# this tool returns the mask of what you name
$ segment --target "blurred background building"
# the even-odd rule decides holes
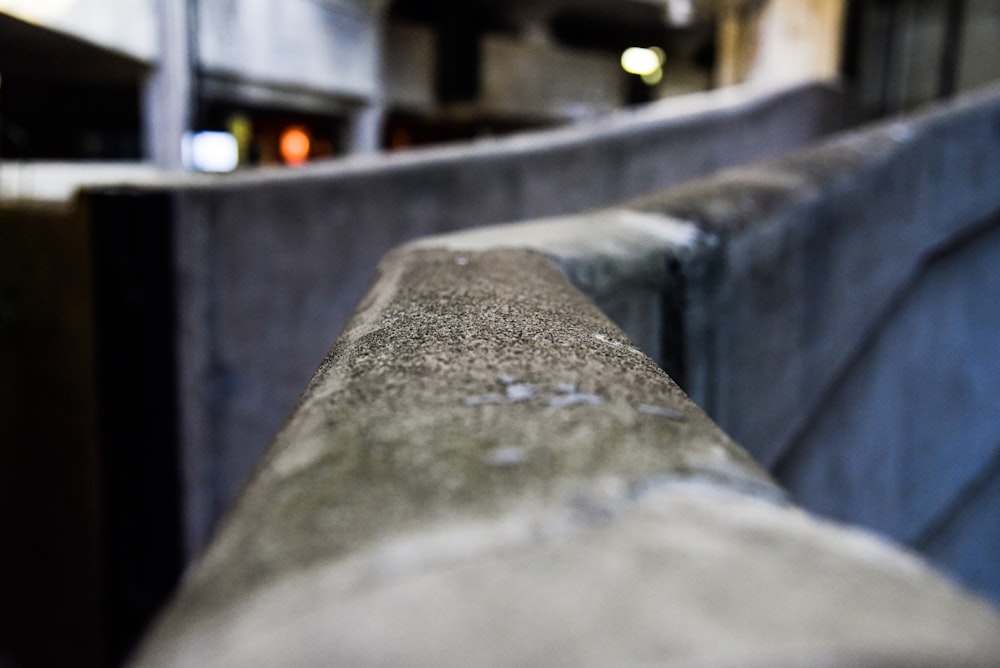
[[[194,168],[225,171],[238,165],[269,165],[507,133],[590,117],[632,103],[746,81],[768,84],[842,75],[857,89],[862,115],[869,117],[901,110],[1000,77],[997,59],[977,56],[994,49],[1000,29],[1000,6],[987,0],[770,0],[484,0],[480,2],[387,0],[0,0],[0,156],[7,161],[90,161],[143,162],[167,169]],[[622,70],[621,54],[630,47],[653,48],[662,65],[633,75]],[[207,130],[224,136],[197,136]]]

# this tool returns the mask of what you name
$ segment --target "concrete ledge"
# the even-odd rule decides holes
[[[556,130],[384,156],[363,156],[297,170],[259,171],[170,191],[176,246],[180,363],[185,485],[189,489],[186,543],[192,555],[201,546],[221,512],[236,496],[273,433],[287,416],[293,401],[371,283],[375,265],[394,247],[422,236],[540,216],[573,213],[613,203],[730,166],[802,146],[842,125],[841,94],[830,85],[814,84],[781,90],[729,89],[675,99]]]
[[[1000,243],[1000,89],[993,87],[914,115],[840,135],[820,145],[751,167],[737,168],[608,210],[423,240],[420,246],[474,249],[492,245],[533,248],[549,255],[725,429],[812,510],[866,526],[937,556],[939,564],[1000,602],[1000,579],[986,566],[1000,558],[1000,543],[986,518],[1000,501],[1000,421],[994,408],[1000,388],[1000,355],[994,352],[1000,325],[991,304],[1000,284],[996,256]]]
[[[48,267],[57,256],[61,261],[40,286],[66,285],[60,295],[83,295],[66,310],[19,272],[0,301],[0,329],[15,365],[5,384],[24,401],[25,388],[41,388],[39,372],[64,357],[80,361],[88,373],[74,375],[75,407],[100,414],[84,431],[43,412],[49,398],[29,404],[41,412],[29,432],[15,409],[8,428],[24,435],[10,442],[32,462],[45,460],[43,441],[73,453],[99,448],[98,469],[63,468],[67,478],[53,479],[46,468],[5,467],[21,482],[6,487],[40,492],[55,500],[74,495],[78,478],[102,486],[102,531],[85,537],[101,547],[104,609],[110,646],[127,646],[180,574],[181,565],[203,547],[221,514],[232,503],[327,349],[370,284],[377,262],[393,247],[423,235],[545,213],[576,211],[804,144],[841,125],[841,93],[830,85],[808,85],[786,90],[733,89],[666,102],[575,127],[517,137],[318,164],[287,171],[261,170],[242,175],[176,177],[135,165],[0,164],[0,202],[16,207],[3,221],[24,242],[0,248],[0,256],[25,248],[8,266]],[[56,598],[35,596],[35,582],[50,571],[36,559],[37,577],[9,570],[21,584],[10,607],[20,627],[40,634],[61,624],[79,636],[79,605],[43,606],[79,590],[64,586]],[[73,330],[94,333],[96,356],[77,338],[59,338],[60,351],[37,346],[38,337],[10,339],[10,302],[24,304],[38,322],[61,322],[72,314]],[[46,514],[44,503],[18,510],[21,530],[58,539],[67,520],[64,513]],[[74,218],[52,247],[34,221],[49,214]],[[11,554],[19,564],[26,551]],[[95,186],[77,197],[81,186]]]
[[[543,256],[533,251],[412,248],[393,253],[381,266],[379,279],[317,373],[248,487],[134,661],[136,665],[605,665],[790,666],[999,665],[1000,619],[988,606],[961,593],[916,559],[868,535],[820,522],[789,506],[764,472],[719,429]]]

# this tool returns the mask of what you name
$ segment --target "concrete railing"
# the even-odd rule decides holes
[[[731,170],[614,209],[514,226],[502,226],[421,242],[460,251],[507,246],[556,250],[569,276],[677,381],[704,410],[812,511],[873,529],[919,550],[967,584],[1000,602],[1000,537],[994,522],[1000,507],[1000,357],[1000,308],[1000,89],[992,88],[919,114],[841,135],[818,146],[752,167]]]
[[[79,201],[67,199],[79,184],[102,182],[110,173],[40,164],[3,168],[0,198],[0,336],[4,344],[0,391],[14,416],[0,422],[2,478],[17,483],[0,487],[5,507],[15,512],[13,544],[27,546],[0,559],[17,586],[4,626],[14,657],[63,656],[89,637],[88,650],[71,661],[95,664],[123,653],[173,585],[183,565],[206,541],[218,517],[237,494],[326,350],[366,290],[379,260],[393,247],[421,236],[530,216],[577,212],[809,143],[842,123],[841,94],[830,86],[814,85],[781,91],[734,89],[672,100],[565,129],[387,156],[363,157],[298,169],[179,180],[133,169],[122,173],[118,186],[89,191]],[[49,473],[53,454],[66,455],[66,479],[56,484]],[[25,504],[22,490],[45,491],[46,503]],[[61,415],[17,408],[46,406],[56,400]],[[50,578],[57,571],[81,588]]]
[[[714,171],[807,144],[843,123],[841,95],[828,85],[811,85],[778,91],[730,89],[676,99],[562,129],[388,156],[363,156],[300,170],[262,171],[168,189],[134,189],[90,197],[94,222],[118,237],[138,219],[168,228],[176,307],[179,415],[186,546],[191,555],[203,544],[222,510],[232,502],[324,352],[326,343],[336,337],[372,279],[375,265],[393,247],[421,236],[495,223],[604,206]],[[133,249],[136,265],[156,264]]]
[[[871,534],[828,523],[794,508],[764,468],[772,468],[797,502],[914,544],[970,585],[995,596],[997,473],[997,399],[1000,267],[1000,91],[994,90],[906,119],[845,135],[816,148],[751,169],[731,171],[631,205],[575,216],[425,238],[387,256],[374,285],[322,365],[239,501],[136,657],[137,665],[406,664],[909,665],[1000,665],[1000,618],[992,607],[960,591],[916,557]],[[703,413],[633,341],[645,346],[746,442],[758,465]],[[621,321],[632,340],[605,318],[594,302]]]
[[[991,90],[912,117],[839,137],[821,146],[750,169],[734,170],[633,204],[588,214],[423,239],[388,256],[376,283],[318,372],[242,498],[137,657],[139,665],[268,662],[279,656],[294,663],[649,663],[681,665],[999,665],[997,612],[955,589],[916,558],[866,533],[825,523],[790,506],[763,469],[772,469],[797,503],[909,543],[970,586],[996,598],[998,471],[1000,363],[996,301],[1000,283],[1000,90]],[[632,341],[642,344],[745,444],[760,466],[712,423]],[[570,283],[616,317],[633,339],[611,325]]]
[[[537,251],[493,248],[476,238],[476,250],[457,250],[464,237],[426,241],[393,253],[380,266],[379,278],[328,355],[244,493],[133,661],[140,666],[473,665],[858,666],[1000,665],[1000,618],[989,606],[959,591],[916,558],[873,536],[818,520],[789,505],[773,481],[561,273],[552,258],[579,275],[602,272],[601,258],[617,263],[627,235],[609,235],[599,228],[576,230],[572,249],[561,236],[533,240]],[[618,216],[618,226],[651,235],[658,223],[660,247],[691,248],[692,235],[671,222]],[[580,260],[589,239],[590,261]]]

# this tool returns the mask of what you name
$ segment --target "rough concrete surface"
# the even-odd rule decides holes
[[[180,367],[186,478],[185,486],[190,492],[186,543],[192,555],[203,544],[222,510],[234,499],[272,436],[287,416],[295,398],[369,286],[376,265],[391,248],[423,236],[507,221],[569,213],[611,204],[729,166],[801,146],[841,126],[841,95],[829,85],[812,84],[779,91],[737,87],[674,99],[558,129],[384,156],[364,156],[296,170],[260,170],[201,185],[177,188],[174,203],[177,243]]]
[[[428,238],[420,245],[463,249],[524,246],[547,254],[714,418],[782,481],[809,510],[874,529],[923,551],[951,574],[1000,603],[994,524],[980,509],[997,503],[988,497],[980,477],[995,469],[998,447],[995,341],[1000,331],[995,315],[996,231],[1000,213],[1000,89],[994,88],[903,118],[844,134],[820,145],[763,164],[731,170],[605,211]]]
[[[680,355],[680,350],[665,350],[663,300],[672,279],[669,267],[669,260],[680,261],[703,255],[718,242],[713,235],[704,233],[693,223],[660,214],[652,214],[621,208],[612,208],[568,216],[542,219],[530,222],[492,226],[449,234],[426,237],[411,244],[416,248],[447,248],[453,250],[482,250],[502,248],[526,248],[542,253],[556,262],[574,285],[580,289],[648,355],[663,368],[670,369],[672,361]]]
[[[386,259],[381,276],[318,372],[243,495],[135,660],[137,665],[549,665],[998,665],[1000,621],[988,606],[964,595],[915,559],[870,536],[820,523],[785,504],[780,489],[542,255],[525,250],[471,251],[408,248]]]

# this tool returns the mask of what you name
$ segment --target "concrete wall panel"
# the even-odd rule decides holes
[[[835,390],[825,397],[823,410],[795,441],[793,452],[780,467],[783,482],[801,502],[816,511],[841,520],[863,524],[901,541],[917,545],[962,492],[1000,457],[1000,418],[995,410],[1000,392],[1000,349],[996,346],[1000,325],[997,296],[1000,292],[1000,230],[996,218],[992,228],[929,264],[899,298],[889,317],[872,335],[869,343],[843,372]]]
[[[486,37],[481,41],[482,83],[480,103],[487,111],[502,114],[534,115],[544,118],[582,118],[608,112],[623,105],[627,91],[627,78],[613,55],[561,48],[548,44],[497,37]]]

